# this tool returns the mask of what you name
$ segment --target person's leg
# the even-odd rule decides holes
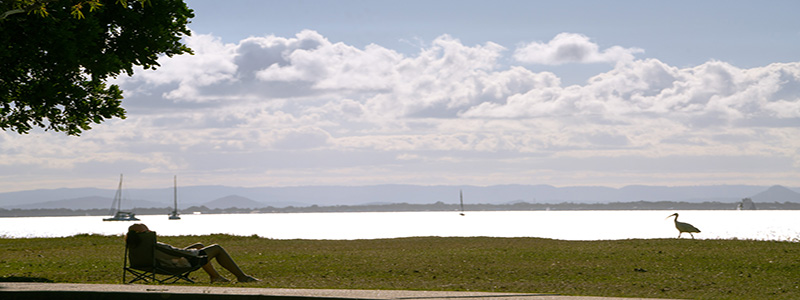
[[[221,282],[228,282],[231,281],[224,277],[220,274],[218,272],[215,268],[211,262],[211,258],[209,254],[208,261],[206,264],[202,266],[203,270],[210,276],[210,283]],[[196,243],[191,245],[184,248],[185,249],[201,249],[205,247],[202,243]]]
[[[255,278],[244,273],[234,261],[224,248],[216,244],[210,246],[202,248],[208,256],[210,262],[211,258],[216,258],[217,262],[224,268],[229,271],[236,276],[239,282],[245,282],[260,281]]]

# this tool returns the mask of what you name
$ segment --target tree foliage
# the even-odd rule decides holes
[[[135,64],[149,70],[158,67],[157,59],[162,55],[172,56],[192,52],[189,48],[181,43],[181,38],[191,33],[186,26],[194,15],[182,0],[146,0],[134,1],[112,0],[82,1],[70,0],[0,0],[0,60],[0,129],[28,133],[34,126],[78,136],[82,131],[91,129],[91,125],[114,117],[125,118],[125,110],[121,107],[122,93],[118,86],[105,84],[107,80],[124,72],[132,76]]]

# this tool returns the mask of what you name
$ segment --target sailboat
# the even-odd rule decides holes
[[[123,177],[121,173],[119,185],[114,198],[110,212],[114,213],[112,217],[108,218],[104,218],[103,221],[138,221],[141,219],[136,218],[134,213],[132,212],[121,211],[120,206],[121,208],[122,194],[122,185]],[[116,210],[115,207],[115,203],[116,205]]]
[[[178,213],[177,200],[177,180],[175,175],[174,180],[174,208],[172,212],[169,215],[168,219],[171,220],[179,220],[181,219]]]
[[[464,210],[463,197],[463,193],[460,189],[460,207],[461,211],[460,215],[463,216],[465,216]]]

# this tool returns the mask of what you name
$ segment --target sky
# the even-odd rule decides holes
[[[454,185],[546,184],[557,186],[605,186],[650,185],[681,186],[735,184],[800,186],[800,17],[800,2],[794,1],[316,1],[189,1],[196,14],[189,25],[192,35],[183,39],[195,54],[161,58],[158,70],[135,69],[134,75],[112,79],[124,90],[127,119],[110,119],[77,137],[39,129],[25,135],[0,131],[0,192],[77,187],[115,188],[122,173],[127,187],[144,188],[170,187],[175,174],[179,185],[276,186],[334,185],[360,186],[382,184]]]

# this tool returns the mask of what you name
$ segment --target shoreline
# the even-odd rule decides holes
[[[511,204],[464,204],[465,211],[572,211],[639,210],[736,210],[738,202],[704,202],[698,203],[661,201],[655,202],[645,201],[635,202],[587,203],[535,203],[519,202]],[[432,211],[437,212],[456,211],[460,210],[460,204],[447,204],[439,202],[431,204],[417,204],[399,203],[389,204],[321,206],[316,205],[299,207],[290,206],[284,207],[239,208],[233,207],[223,209],[219,208],[210,208],[203,206],[191,206],[179,210],[180,215],[201,214],[235,214],[258,213],[315,213],[338,212],[421,212]],[[108,209],[80,209],[56,208],[14,209],[0,208],[0,217],[45,217],[68,216],[105,216],[109,215]],[[770,203],[756,203],[758,210],[800,210],[800,203],[788,202],[774,202]],[[132,211],[138,215],[158,215],[170,213],[174,208],[168,207],[158,208],[133,208]]]

